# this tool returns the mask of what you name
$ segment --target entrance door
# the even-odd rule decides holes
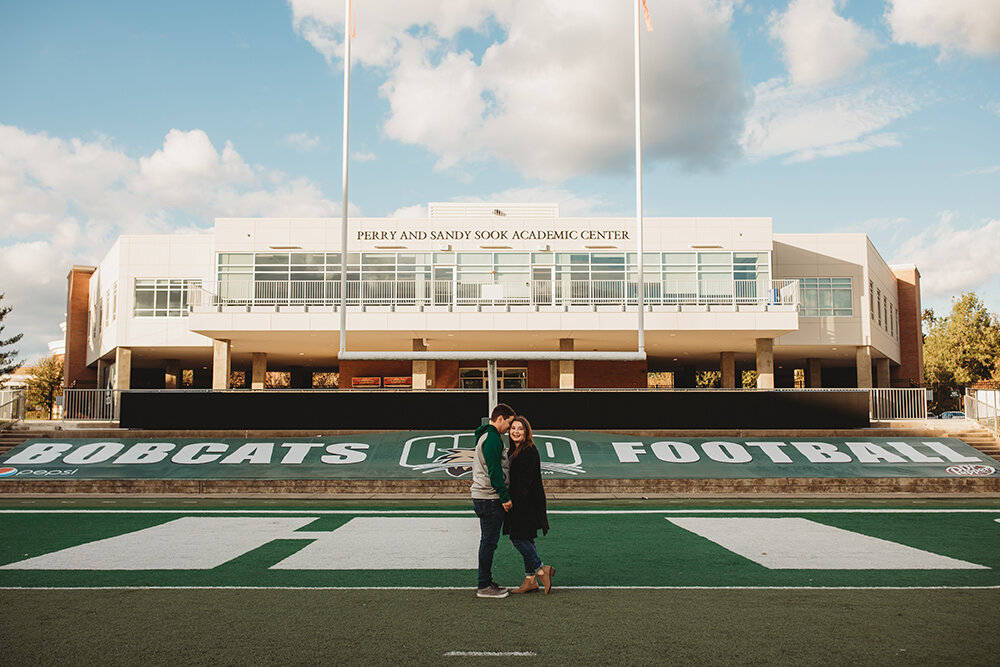
[[[439,306],[444,306],[453,305],[454,301],[454,293],[455,267],[434,267],[433,288],[433,304]]]
[[[555,266],[536,266],[532,268],[532,303],[535,305],[554,305],[555,301],[554,286]]]

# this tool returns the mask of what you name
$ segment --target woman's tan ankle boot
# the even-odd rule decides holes
[[[536,580],[535,576],[526,576],[524,582],[517,588],[511,590],[511,593],[518,594],[533,592],[539,590],[539,586]]]

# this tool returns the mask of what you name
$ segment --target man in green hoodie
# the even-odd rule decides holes
[[[507,432],[515,416],[513,409],[502,403],[493,408],[489,423],[481,426],[475,431],[476,446],[472,469],[473,477],[471,492],[475,511],[480,520],[481,534],[478,556],[478,583],[477,596],[485,598],[507,598],[508,590],[492,581],[492,562],[501,532],[505,514],[512,506],[508,488],[509,476],[508,454],[501,435]]]

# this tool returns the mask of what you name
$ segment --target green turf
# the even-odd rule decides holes
[[[479,600],[469,591],[216,591],[1,591],[0,624],[3,630],[3,665],[47,665],[428,664],[688,664],[692,665],[811,664],[995,665],[1000,645],[995,629],[1000,604],[1000,591],[596,591],[564,590],[498,600]],[[445,658],[450,651],[529,651],[537,656],[525,658]]]
[[[592,586],[837,587],[1000,586],[1000,508],[983,513],[906,514],[900,513],[833,513],[797,514],[794,507],[769,516],[802,516],[810,520],[988,567],[980,570],[771,570],[667,521],[667,514],[551,514],[552,532],[537,541],[543,560],[557,567],[561,586]],[[270,567],[303,547],[303,540],[275,540],[211,570],[86,571],[0,570],[0,586],[98,587],[107,586],[394,587],[458,587],[474,585],[475,570],[275,570]],[[201,508],[193,507],[161,514],[137,514],[115,511],[86,514],[39,514],[27,512],[0,514],[0,528],[6,538],[0,543],[0,564],[7,564],[79,544],[128,533],[176,519]],[[503,583],[518,583],[523,573],[521,560],[507,540],[502,540],[495,559],[494,576]],[[291,516],[308,515],[311,508],[316,518],[304,531],[331,531],[351,519],[351,514],[322,515],[318,506],[296,509]],[[722,508],[720,516],[741,516],[735,508]],[[394,506],[375,511],[420,509]],[[466,507],[459,513],[472,519],[472,512]]]

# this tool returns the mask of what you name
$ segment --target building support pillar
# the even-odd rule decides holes
[[[756,356],[757,388],[762,389],[774,389],[774,368],[773,339],[766,338],[756,339]]]
[[[212,389],[216,390],[229,388],[230,377],[231,373],[231,341],[223,339],[213,339],[213,346]]]
[[[721,352],[720,367],[721,365],[721,388],[736,388],[735,352]]]
[[[559,389],[573,389],[575,384],[575,362],[572,360],[562,360],[558,362],[559,366]],[[570,352],[574,350],[574,339],[570,338],[565,338],[559,340],[560,351],[565,352]]]
[[[165,359],[165,368],[164,385],[165,389],[176,389],[180,388],[181,382],[181,377],[180,359]]]
[[[267,354],[262,352],[252,352],[251,373],[251,383],[250,388],[253,390],[265,390],[267,366]]]
[[[890,360],[887,358],[878,358],[876,361],[876,370],[877,386],[880,388],[890,388]]]
[[[435,360],[414,360],[412,363],[412,390],[425,390],[433,387],[435,379]],[[414,338],[412,342],[413,351],[418,352],[427,351],[427,346],[424,338]]]
[[[97,360],[96,380],[97,388],[104,389],[109,387],[110,385],[108,377],[108,363],[101,359]]]
[[[873,385],[871,347],[863,345],[856,348],[857,386],[860,389],[871,389]]]
[[[806,379],[808,388],[822,388],[822,378],[821,376],[822,360],[818,358],[807,358]]]
[[[119,390],[126,390],[130,389],[131,366],[131,349],[124,347],[117,347],[115,353],[116,357],[115,364],[115,383],[113,388]]]

